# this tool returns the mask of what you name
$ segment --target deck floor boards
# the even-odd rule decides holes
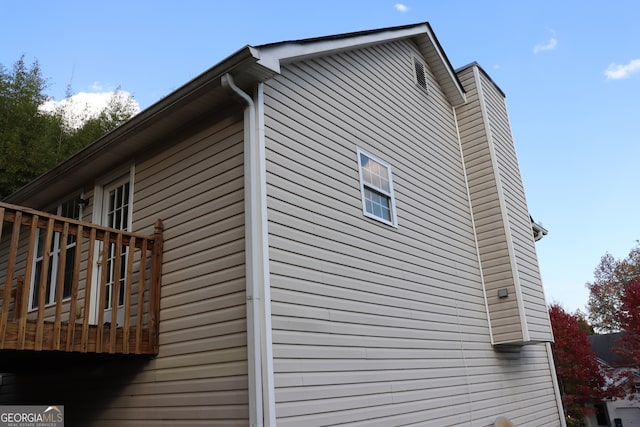
[[[102,347],[100,351],[98,347],[100,328],[96,325],[89,325],[86,349],[82,344],[82,324],[78,323],[71,325],[66,322],[60,324],[60,341],[59,348],[56,348],[54,341],[54,322],[45,321],[43,330],[42,351],[52,351],[90,353],[110,353],[111,335],[111,324],[104,324],[101,332],[102,336]],[[35,320],[28,319],[26,323],[26,332],[23,348],[18,348],[18,322],[14,321],[8,322],[4,344],[0,349],[9,350],[36,350],[36,334],[37,324]],[[130,328],[129,337],[129,348],[126,353],[123,349],[123,327],[117,327],[115,335],[115,345],[112,353],[119,354],[154,354],[153,350],[149,344],[149,340],[142,339],[140,352],[136,352],[135,328]],[[69,327],[73,328],[71,332],[71,344],[67,351],[67,340]],[[149,330],[145,328],[141,331],[143,337],[148,336]]]

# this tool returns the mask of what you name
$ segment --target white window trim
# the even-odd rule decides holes
[[[131,163],[115,170],[110,173],[103,176],[95,182],[94,191],[94,199],[92,217],[92,222],[103,226],[105,213],[103,203],[104,199],[105,189],[116,182],[123,182],[128,179],[130,188],[129,199],[129,205],[130,207],[127,220],[128,224],[126,229],[132,230],[134,190],[135,165]],[[89,318],[91,323],[97,322],[98,316],[98,311],[103,309],[99,307],[99,302],[95,291],[97,287],[98,279],[97,274],[93,273],[90,285],[92,288],[89,313]],[[100,242],[96,242],[94,250],[99,253],[101,247]]]
[[[36,266],[39,256],[34,256],[32,263],[33,263],[32,270],[34,273],[31,278],[28,302],[28,312],[38,311],[38,306],[32,306],[36,286],[40,285],[35,283],[35,276]],[[58,260],[60,255],[60,241],[54,240],[54,249],[52,256],[53,260],[52,275],[52,280],[57,277]],[[78,200],[82,200],[84,197],[84,192],[78,192],[77,195],[62,199],[51,207],[56,209],[54,215],[60,215],[59,211],[62,204],[74,198],[78,198]],[[51,299],[55,300],[52,302],[45,302],[44,308],[47,308],[56,305],[56,297],[55,293],[57,288],[57,283],[51,283]],[[69,218],[76,220],[81,220],[84,214],[82,205],[79,206],[79,218]],[[72,296],[64,297],[63,295],[63,302],[69,301]],[[36,241],[36,255],[37,253],[37,245],[42,244],[38,238]],[[45,273],[41,271],[41,275],[49,272]],[[56,239],[55,233],[53,238]]]
[[[130,186],[129,205],[130,203],[131,208],[128,219],[128,230],[132,230],[132,222],[133,192],[135,171],[134,164],[129,164],[101,177],[100,179],[96,181],[94,188],[94,199],[92,217],[92,222],[96,224],[102,225],[104,221],[103,201],[104,197],[104,189],[117,181],[124,180],[128,178]]]
[[[391,165],[387,162],[372,154],[358,147],[357,148],[357,162],[360,184],[362,208],[364,216],[394,227],[398,227],[397,220],[397,216],[395,196],[392,177],[393,175]],[[389,192],[371,185],[365,184],[361,162],[361,154],[362,154],[386,167],[389,181]],[[390,203],[391,222],[385,219],[368,212],[366,208],[365,192],[365,188],[369,188],[376,192],[389,197]]]

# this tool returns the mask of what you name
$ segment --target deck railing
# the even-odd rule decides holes
[[[152,236],[109,228],[0,202],[0,349],[125,354],[158,354],[158,325],[162,252],[162,222],[158,219]]]

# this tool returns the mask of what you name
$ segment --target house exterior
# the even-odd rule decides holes
[[[552,337],[536,256],[533,233],[502,91],[476,63],[454,70],[428,23],[414,25],[243,48],[6,199],[1,206],[5,219],[0,245],[0,294],[4,298],[0,320],[1,404],[63,404],[68,426],[317,426],[321,425],[564,426],[550,347]]]
[[[640,402],[637,395],[640,390],[640,373],[636,366],[631,365],[613,350],[619,341],[625,339],[626,331],[588,336],[592,351],[597,355],[598,362],[606,376],[608,381],[616,382],[627,394],[623,397],[614,397],[594,404],[594,410],[585,418],[585,425],[589,427],[604,426],[612,427],[635,426],[640,425]]]

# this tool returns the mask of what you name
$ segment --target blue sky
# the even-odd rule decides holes
[[[253,45],[429,21],[454,68],[476,60],[505,92],[530,211],[551,233],[536,245],[548,302],[558,302],[571,311],[585,306],[589,295],[584,284],[593,279],[593,271],[605,251],[623,259],[640,237],[638,176],[640,107],[638,100],[640,93],[640,2],[632,0],[596,1],[592,0],[538,1],[489,0],[431,1],[332,0],[312,1],[159,1],[111,0],[107,2],[86,1],[0,0],[0,63],[9,68],[23,53],[27,61],[38,60],[50,84],[48,94],[60,101],[69,83],[75,92],[109,92],[119,87],[131,93],[143,109],[247,44]]]

